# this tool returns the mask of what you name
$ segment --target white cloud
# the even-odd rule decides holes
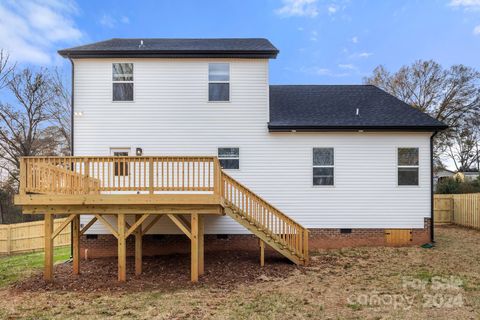
[[[352,64],[339,64],[338,67],[342,69],[351,70],[357,70],[357,67]]]
[[[318,41],[318,32],[316,31],[312,31],[311,34],[310,40],[315,42]]]
[[[51,64],[55,59],[56,54],[55,52],[59,45],[68,45],[76,43],[84,36],[75,24],[73,17],[79,12],[76,3],[72,0],[58,1],[60,0],[25,0],[23,1],[5,1],[0,4],[0,47],[8,51],[12,61],[43,64]]]
[[[368,58],[374,54],[370,52],[356,52],[349,55],[348,54],[348,59],[364,59]],[[343,53],[347,54],[349,52],[347,51],[343,51]]]
[[[104,15],[100,18],[99,23],[103,26],[107,27],[108,28],[113,28],[118,24],[116,23],[120,22],[124,24],[129,24],[130,22],[129,18],[126,16],[122,16],[118,19],[108,14],[102,14]]]
[[[283,0],[283,6],[275,10],[275,13],[281,16],[288,17],[293,16],[297,16],[316,17],[318,14],[317,0]]]
[[[328,13],[331,15],[336,13],[338,9],[338,7],[334,5],[330,5],[329,7],[328,5]]]
[[[480,0],[451,0],[449,4],[449,6],[456,7],[470,8],[472,9],[476,8],[480,8]]]
[[[313,73],[317,74],[318,75],[332,75],[332,73],[330,69],[326,68],[322,68],[314,67],[316,68],[312,68]]]
[[[475,35],[480,35],[480,25],[478,25],[474,28],[473,33]]]
[[[358,54],[358,57],[361,58],[367,58],[371,56],[372,54],[373,56],[373,53],[367,52],[362,52]]]
[[[115,24],[116,24],[116,20],[111,16],[107,14],[103,14],[103,15],[100,20],[100,24],[106,27],[110,28],[114,28]]]
[[[351,38],[352,43],[356,43],[355,44],[359,42],[359,40],[357,36],[355,36]]]
[[[339,77],[344,77],[350,75],[350,73],[342,71],[343,72],[335,72],[330,69],[314,66],[310,66],[312,67],[302,67],[298,70],[303,73],[310,74],[318,76]]]

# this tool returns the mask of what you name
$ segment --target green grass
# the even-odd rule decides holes
[[[351,303],[347,304],[347,306],[348,307],[353,310],[356,311],[361,310],[363,308],[361,304],[357,303]]]
[[[42,252],[19,254],[6,257],[0,257],[0,288],[6,286],[20,278],[39,270],[43,267],[44,261],[44,253]],[[62,262],[68,260],[70,256],[70,246],[55,248],[54,257],[54,262]]]

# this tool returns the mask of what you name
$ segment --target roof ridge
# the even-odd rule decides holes
[[[270,84],[270,86],[325,86],[323,87],[330,86],[337,86],[339,87],[344,86],[348,86],[367,87],[376,87],[375,85],[367,84]]]
[[[111,38],[107,40],[98,41],[100,42],[112,40],[142,40],[140,39],[147,40],[199,40],[244,40],[242,39],[249,40],[253,40],[251,39],[260,40],[268,40],[267,38],[261,37],[239,37],[235,38],[217,37],[213,37],[191,38],[177,38],[161,37],[157,38],[147,37],[139,37],[127,38],[117,37],[115,38]]]
[[[203,57],[226,58],[276,58],[279,51],[267,38],[111,38],[111,39],[82,45],[61,50],[57,52],[64,57],[73,58],[97,58],[120,57],[150,58],[157,57],[180,58],[198,58]],[[138,45],[143,42],[142,46]]]

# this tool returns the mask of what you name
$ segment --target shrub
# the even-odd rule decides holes
[[[480,177],[476,179],[477,180],[464,182],[457,178],[447,178],[443,180],[438,182],[436,189],[436,193],[441,194],[455,194],[472,193],[476,193],[480,192]]]

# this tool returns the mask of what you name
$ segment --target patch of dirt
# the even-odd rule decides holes
[[[207,253],[205,259],[205,274],[197,285],[190,282],[190,255],[178,255],[144,258],[144,274],[137,277],[133,274],[133,258],[128,261],[128,281],[122,285],[117,282],[117,262],[115,258],[81,261],[82,276],[72,276],[70,263],[56,266],[54,284],[46,284],[39,273],[0,291],[0,319],[68,319],[73,318],[98,319],[111,318],[136,319],[351,319],[480,319],[480,231],[455,227],[436,228],[437,243],[434,248],[424,249],[419,247],[389,248],[384,247],[348,248],[333,250],[318,250],[311,253],[311,264],[306,267],[298,267],[273,253],[268,251],[265,268],[259,267],[259,252],[238,251]],[[447,286],[435,287],[437,277]]]
[[[223,251],[217,252],[205,253],[205,274],[201,276],[199,283],[193,285],[190,281],[190,256],[186,254],[180,254],[150,257],[143,257],[143,273],[136,277],[134,273],[134,257],[127,257],[127,282],[119,283],[117,279],[117,258],[99,258],[86,261],[82,260],[80,264],[81,273],[78,277],[72,274],[72,267],[70,262],[56,265],[54,269],[54,283],[48,283],[43,280],[43,275],[39,273],[14,284],[11,288],[17,292],[32,291],[36,292],[47,291],[100,292],[110,291],[123,292],[137,292],[147,290],[169,291],[204,286],[226,289],[233,288],[241,284],[275,280],[287,276],[292,272],[301,268],[274,253],[266,254],[266,262],[269,268],[261,268],[259,262],[259,253],[250,251]]]

